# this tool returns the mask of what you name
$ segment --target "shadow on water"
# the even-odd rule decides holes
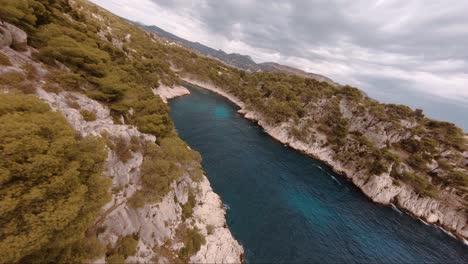
[[[436,263],[468,263],[468,247],[434,227],[424,225],[419,221],[388,207],[374,204],[355,187],[321,163],[284,146],[265,134],[260,127],[237,114],[237,108],[225,99],[206,90],[190,87],[191,95],[174,99],[170,103],[171,115],[180,136],[193,148],[200,152],[203,158],[203,164],[215,192],[219,194],[227,207],[227,222],[234,236],[244,246],[246,261],[251,262],[299,263],[310,262],[369,262],[392,263],[396,262],[415,263],[427,262]]]

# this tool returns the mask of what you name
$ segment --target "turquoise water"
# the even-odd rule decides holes
[[[227,223],[234,236],[244,246],[246,262],[281,263],[328,262],[333,263],[371,262],[390,263],[398,262],[413,263],[429,262],[436,263],[468,263],[468,247],[436,228],[424,225],[419,221],[388,207],[380,206],[371,202],[358,189],[330,170],[323,164],[286,147],[272,139],[255,124],[245,119],[237,113],[237,107],[218,95],[191,86],[191,95],[174,99],[170,103],[172,117],[179,135],[193,148],[200,152],[203,158],[203,164],[215,192],[219,194],[227,208]]]

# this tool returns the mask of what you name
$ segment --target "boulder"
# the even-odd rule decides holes
[[[5,22],[0,22],[0,47],[11,46],[12,48],[19,49],[26,47],[27,43],[27,35],[24,31],[17,27],[9,23]]]

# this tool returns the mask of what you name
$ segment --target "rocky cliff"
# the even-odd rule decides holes
[[[196,228],[206,241],[196,253],[190,257],[190,262],[202,263],[238,263],[242,261],[243,248],[233,237],[226,225],[225,210],[219,196],[214,193],[205,175],[198,181],[194,181],[187,173],[170,184],[170,190],[159,202],[146,204],[138,209],[130,205],[129,200],[137,190],[142,188],[140,173],[145,154],[142,148],[131,149],[129,158],[122,160],[116,150],[109,147],[104,174],[112,179],[112,200],[105,205],[102,212],[89,232],[95,232],[105,245],[112,247],[123,237],[131,235],[137,238],[136,254],[127,257],[126,262],[147,262],[169,263],[177,260],[179,250],[185,246],[182,237],[187,228]],[[122,119],[118,122],[112,117],[109,107],[77,91],[67,91],[61,87],[47,88],[47,77],[53,72],[57,75],[57,70],[34,60],[31,55],[37,51],[27,45],[27,34],[16,26],[5,22],[0,22],[0,52],[8,58],[9,64],[0,66],[0,74],[18,73],[25,78],[22,82],[25,91],[34,94],[48,104],[53,110],[61,113],[80,136],[93,135],[111,140],[118,139],[129,147],[132,140],[136,139],[139,146],[149,143],[153,143],[158,139],[153,135],[142,133],[135,126],[127,124]],[[164,100],[187,93],[186,89],[161,86],[156,90]],[[189,197],[194,194],[194,205],[192,214],[187,217],[183,214],[183,208],[189,201]],[[12,84],[2,84],[1,93],[18,92]],[[82,112],[93,113],[93,118],[86,119]],[[60,72],[71,72],[65,65],[61,65]],[[104,256],[94,262],[101,263],[105,262]]]

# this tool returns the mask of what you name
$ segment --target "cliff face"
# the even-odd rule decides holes
[[[134,208],[129,205],[129,199],[135,191],[141,188],[140,169],[145,154],[139,151],[132,152],[132,158],[126,162],[122,162],[115,151],[109,149],[109,155],[105,165],[105,175],[112,178],[113,192],[112,201],[104,206],[102,216],[97,220],[95,228],[105,230],[97,236],[103,241],[114,245],[120,237],[134,234],[138,234],[139,239],[135,256],[129,257],[126,261],[133,262],[150,262],[156,259],[160,262],[171,261],[158,254],[159,247],[164,244],[171,244],[169,250],[176,252],[184,245],[172,242],[177,241],[176,232],[179,227],[184,224],[196,226],[205,238],[207,242],[193,258],[193,262],[216,263],[229,263],[238,262],[243,251],[238,242],[234,240],[230,232],[226,227],[225,212],[220,199],[212,190],[208,180],[204,175],[202,182],[194,182],[187,174],[171,184],[171,191],[158,203],[145,205],[141,208]],[[142,140],[152,142],[156,140],[154,136],[142,133],[129,125],[115,125],[110,117],[109,109],[81,94],[64,92],[58,94],[48,93],[38,88],[38,96],[50,105],[53,109],[62,112],[72,126],[83,136],[90,134],[99,136],[105,133],[110,138],[122,138],[129,143],[132,137],[136,137]],[[199,190],[195,197],[195,206],[193,216],[187,219],[182,219],[182,206],[187,203],[190,189]],[[96,121],[86,122],[77,110],[68,106],[67,100],[74,97],[80,108],[96,113]],[[212,229],[208,233],[208,225]]]
[[[339,160],[333,147],[327,144],[327,136],[314,129],[314,140],[306,141],[298,139],[290,133],[292,127],[298,124],[292,121],[274,125],[269,124],[261,114],[250,109],[238,98],[211,83],[198,80],[192,77],[187,77],[183,80],[198,86],[215,92],[227,98],[240,107],[239,113],[243,114],[248,119],[255,121],[271,136],[277,140],[295,149],[327,163],[336,171],[341,173],[362,190],[364,194],[375,202],[386,205],[394,204],[415,217],[423,219],[429,223],[440,226],[456,235],[460,239],[464,240],[468,239],[468,216],[466,208],[454,190],[449,188],[441,189],[437,197],[424,196],[417,192],[414,187],[396,180],[391,174],[392,165],[387,171],[377,175],[371,174],[367,169],[358,164],[359,156],[354,159]],[[367,113],[359,116],[352,105],[345,101],[341,101],[340,108],[342,115],[350,120],[350,131],[359,131],[378,146],[384,146],[410,138],[411,134],[403,129],[398,129],[386,122],[374,122],[373,114]],[[416,125],[410,121],[402,121],[402,126],[410,128]],[[314,114],[302,118],[298,123],[303,123]],[[319,107],[316,114],[321,115],[324,111]],[[359,149],[352,149],[355,153],[359,153]],[[411,170],[406,164],[403,169]],[[349,148],[356,147],[349,144]],[[464,155],[466,165],[466,151]]]
[[[114,247],[120,238],[131,235],[137,238],[136,253],[126,258],[127,262],[149,262],[168,263],[176,261],[180,249],[185,246],[182,236],[187,228],[196,228],[206,241],[193,256],[189,256],[191,262],[218,263],[237,263],[242,261],[243,248],[232,236],[226,225],[224,208],[218,195],[214,193],[207,178],[203,174],[200,181],[194,181],[187,172],[170,184],[170,191],[158,203],[147,203],[137,209],[128,202],[136,191],[142,188],[141,175],[141,166],[146,155],[142,148],[132,149],[128,158],[123,161],[116,149],[109,147],[104,174],[112,179],[112,200],[105,205],[101,214],[89,232],[96,233],[101,242],[109,247]],[[80,136],[92,135],[109,139],[107,140],[119,139],[128,147],[131,141],[137,138],[139,146],[156,141],[156,136],[140,132],[135,126],[127,124],[122,120],[117,124],[108,107],[82,93],[60,90],[54,91],[43,89],[46,85],[46,76],[51,74],[50,68],[32,59],[33,48],[27,47],[27,35],[20,29],[5,22],[0,22],[0,52],[6,55],[11,63],[11,66],[0,66],[0,74],[15,72],[27,76],[26,67],[35,74],[27,78],[28,90],[47,103],[53,110],[61,113]],[[165,100],[174,96],[184,94],[187,90],[161,86],[158,91],[163,91],[161,97]],[[187,217],[182,208],[189,202],[193,203],[193,212]],[[95,114],[93,118],[86,120],[82,111]],[[25,46],[20,51],[10,48],[12,44]],[[15,92],[7,86],[2,88],[2,93]],[[62,65],[61,71],[69,73],[69,69]],[[104,263],[104,256],[95,263]],[[194,201],[189,201],[189,196],[193,195]]]

